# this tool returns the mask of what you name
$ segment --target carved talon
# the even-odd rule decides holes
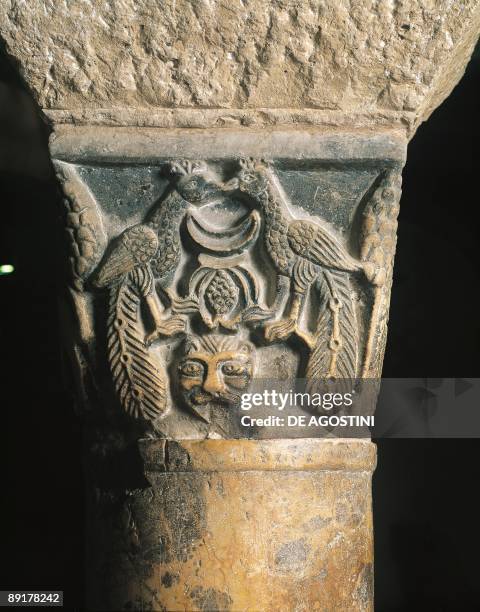
[[[225,329],[231,331],[235,331],[238,329],[239,317],[230,320],[226,319],[218,319],[218,324]]]
[[[265,326],[265,336],[268,342],[272,342],[287,339],[292,333],[296,331],[296,320],[291,318],[287,319],[284,319],[277,322],[271,323]]]
[[[258,322],[274,317],[274,310],[266,310],[257,305],[253,305],[245,309],[243,313],[242,320],[245,322]]]
[[[149,334],[145,339],[145,345],[149,346],[157,339],[162,336],[169,337],[184,332],[186,328],[186,320],[184,316],[175,315],[159,323],[158,323],[154,331]]]

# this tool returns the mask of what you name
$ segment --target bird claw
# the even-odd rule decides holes
[[[296,331],[296,320],[292,319],[284,319],[277,322],[271,323],[265,326],[265,336],[268,342],[273,342],[287,339],[292,333]]]
[[[145,337],[145,345],[148,347],[157,339],[162,336],[169,337],[176,335],[185,331],[186,327],[186,320],[184,316],[175,315],[157,324],[156,329]]]
[[[218,320],[218,324],[224,329],[228,331],[236,331],[238,328],[238,318],[236,318],[231,320],[225,319],[220,319]]]
[[[266,319],[272,318],[274,315],[274,311],[270,310],[266,310],[257,305],[253,305],[244,310],[242,317],[242,321],[249,323],[250,322],[259,322]]]

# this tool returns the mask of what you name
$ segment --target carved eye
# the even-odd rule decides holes
[[[222,371],[225,375],[230,376],[243,376],[247,374],[248,370],[246,366],[242,364],[227,363],[222,366]]]
[[[191,377],[198,377],[202,376],[204,369],[202,364],[198,362],[191,361],[187,361],[179,366],[180,373],[184,376]]]
[[[243,182],[247,183],[251,183],[255,181],[255,176],[253,173],[245,172],[242,174],[242,178]]]

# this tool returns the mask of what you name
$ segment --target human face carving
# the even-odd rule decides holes
[[[229,341],[230,347],[222,347],[220,342],[206,344],[201,341],[192,345],[183,359],[179,362],[178,373],[180,388],[185,403],[196,412],[204,407],[219,405],[234,405],[238,403],[243,392],[248,388],[252,378],[253,370],[252,348],[250,344],[245,342],[236,342],[237,346],[231,346],[233,342]]]

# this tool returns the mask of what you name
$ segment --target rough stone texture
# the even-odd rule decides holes
[[[271,0],[1,0],[0,35],[43,111],[55,125],[50,147],[64,191],[65,219],[70,251],[64,309],[70,335],[66,342],[81,405],[89,406],[94,396],[98,411],[88,411],[87,470],[89,474],[88,582],[91,609],[278,611],[373,610],[371,478],[375,448],[366,440],[299,439],[184,440],[211,435],[207,428],[183,426],[179,414],[170,429],[154,429],[159,440],[137,440],[146,434],[135,418],[161,421],[168,411],[166,374],[154,358],[168,359],[169,343],[150,348],[151,330],[167,336],[179,332],[180,316],[163,317],[156,291],[170,289],[167,272],[180,282],[172,246],[188,264],[193,253],[183,253],[179,238],[186,225],[195,252],[219,246],[208,226],[219,222],[231,254],[237,254],[243,224],[227,225],[225,218],[245,213],[253,228],[263,214],[265,230],[258,254],[272,253],[270,264],[287,281],[292,298],[256,344],[287,340],[288,351],[262,361],[275,364],[282,379],[301,362],[289,337],[293,329],[310,350],[306,379],[312,382],[318,363],[330,375],[339,365],[351,364],[348,377],[380,375],[385,338],[405,140],[457,84],[479,34],[480,0]],[[227,396],[239,366],[251,369],[251,345],[225,346],[217,339],[201,354],[207,378],[189,387],[189,358],[198,360],[203,336],[180,354],[183,400],[212,383],[217,354],[230,354],[230,372],[215,379]],[[231,257],[208,287],[212,309],[230,325],[223,308],[238,298],[228,279],[239,260]],[[326,271],[319,302],[304,302],[323,265]],[[321,304],[330,309],[313,335],[309,314],[316,314]],[[202,217],[182,217],[188,206],[202,204]],[[225,196],[233,178],[245,195]],[[220,214],[203,196],[216,191]],[[145,330],[142,317],[147,309],[156,328]],[[112,376],[121,405],[112,401]],[[236,128],[151,130],[146,128]],[[263,306],[248,315],[269,314]],[[190,229],[200,220],[201,236]],[[278,242],[289,254],[289,269]],[[341,343],[337,332],[343,329],[347,343]]]
[[[116,505],[110,492],[101,491],[92,541],[103,545],[97,558],[94,552],[90,568],[95,573],[98,591],[89,602],[93,609],[140,610],[240,611],[272,612],[351,610],[361,612],[373,609],[371,576],[372,572],[371,475],[375,462],[375,445],[366,441],[322,441],[305,439],[300,441],[207,441],[195,442],[141,441],[140,447],[145,463],[146,483],[132,491]],[[104,545],[113,528],[111,547]]]
[[[5,0],[0,5],[0,35],[5,39],[9,53],[18,60],[25,78],[40,104],[55,120],[160,125],[205,125],[308,123],[366,125],[392,123],[403,124],[411,130],[446,97],[460,77],[478,36],[480,16],[479,0],[398,2],[380,0],[272,1],[169,0],[159,3],[148,0],[39,0],[32,2]]]

